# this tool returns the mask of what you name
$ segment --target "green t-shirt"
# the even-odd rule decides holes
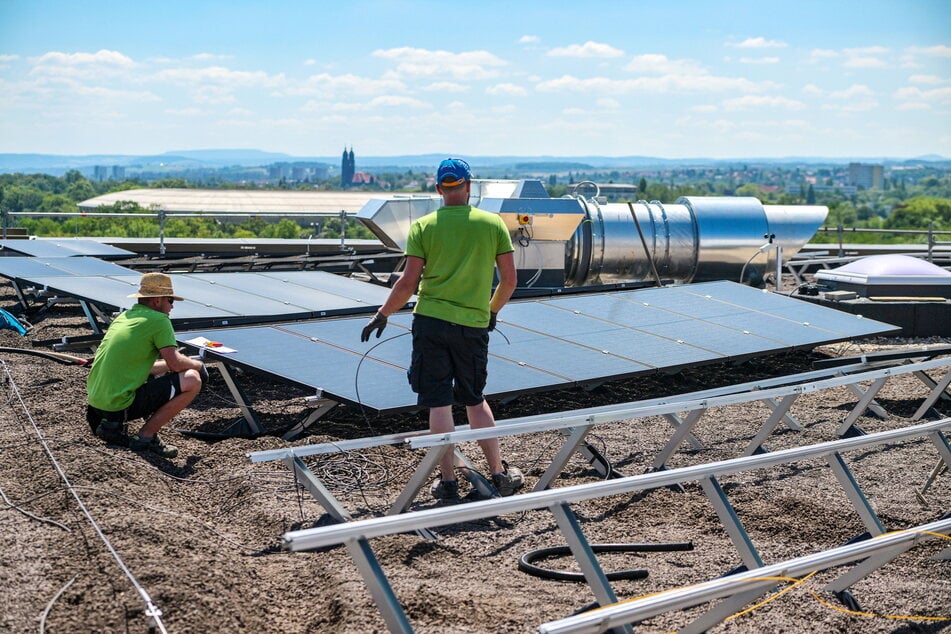
[[[415,221],[409,231],[405,253],[425,260],[415,313],[466,326],[485,328],[489,322],[489,311],[496,256],[514,251],[509,233],[503,221],[498,215],[466,205],[462,206],[445,206]]]
[[[135,304],[116,318],[110,326],[96,352],[92,368],[87,378],[87,399],[90,405],[101,410],[113,412],[123,410],[132,404],[136,391],[147,379],[161,348],[177,345],[172,325],[167,315],[142,304]]]

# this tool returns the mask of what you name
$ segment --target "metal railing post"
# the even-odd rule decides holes
[[[838,257],[844,257],[843,237],[844,229],[843,225],[840,222],[837,227],[838,240],[839,246],[838,253]]]
[[[933,252],[935,243],[934,230],[934,222],[933,220],[929,222],[928,237],[928,261],[933,264]]]
[[[159,252],[161,257],[164,257],[166,253],[164,238],[165,226],[166,211],[163,209],[159,209],[157,213],[159,221],[160,228],[159,245]]]
[[[346,210],[340,210],[340,250],[343,251],[346,249],[345,243],[346,225],[347,214]]]

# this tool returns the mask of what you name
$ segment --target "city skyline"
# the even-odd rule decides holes
[[[276,6],[244,1],[138,3],[0,0],[0,153],[89,154],[147,154],[215,148],[252,148],[295,156],[331,156],[350,146],[366,157],[439,153],[464,155],[709,157],[716,159],[795,156],[910,157],[951,154],[951,5],[937,1],[819,3],[663,2],[488,2],[467,6],[430,2],[359,1],[339,6],[292,1]]]

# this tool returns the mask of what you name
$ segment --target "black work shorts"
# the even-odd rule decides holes
[[[149,380],[137,389],[133,402],[127,409],[113,412],[101,410],[87,404],[87,420],[94,433],[96,428],[102,420],[120,422],[149,417],[162,406],[181,393],[180,374],[176,372],[170,372]]]
[[[458,403],[468,406],[480,405],[484,400],[483,391],[486,386],[489,336],[486,328],[468,327],[421,315],[414,315],[412,328],[413,348],[411,365],[408,376],[411,388],[418,395],[417,404],[422,407],[440,407]]]

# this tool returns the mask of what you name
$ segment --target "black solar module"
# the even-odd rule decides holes
[[[0,240],[0,251],[8,251],[29,256],[40,257],[60,257],[81,256],[104,257],[134,257],[136,253],[93,240],[75,239],[32,239],[28,240],[16,239]]]
[[[512,301],[501,314],[497,332],[491,335],[487,398],[500,398],[531,391],[592,384],[654,371],[670,371],[686,366],[773,353],[896,330],[893,326],[730,282],[711,282],[702,284]],[[213,357],[312,389],[339,402],[358,403],[376,411],[414,410],[416,401],[405,377],[411,354],[410,313],[392,316],[382,338],[361,344],[359,337],[366,317],[315,321],[267,327],[218,329],[178,333],[180,343],[201,336],[237,350],[232,354],[207,353]]]
[[[360,282],[330,273],[317,271],[295,271],[283,273],[249,273],[245,274],[223,273],[210,273],[188,274],[179,277],[214,286],[211,296],[219,296],[222,292],[215,289],[227,289],[227,295],[241,295],[246,304],[245,312],[273,314],[275,310],[268,310],[268,303],[260,298],[280,302],[297,313],[332,314],[363,313],[382,305],[389,293],[388,288]],[[197,286],[194,297],[208,304],[221,305],[218,300],[208,299],[204,286]]]
[[[333,315],[360,314],[372,312],[385,301],[389,293],[388,288],[320,271],[294,271],[278,273],[241,272],[219,273],[171,274],[176,294],[183,296],[187,301],[177,303],[170,317],[177,327],[207,327],[305,319]],[[0,274],[67,297],[72,297],[114,311],[130,307],[136,300],[127,297],[137,290],[141,274],[109,263],[89,258],[0,258]],[[55,266],[45,265],[46,261],[55,262]]]
[[[6,257],[0,258],[0,276],[12,279],[27,279],[42,276],[61,276],[65,275],[86,276],[95,276],[135,274],[132,270],[110,262],[88,257],[51,257],[40,256],[36,257]]]

